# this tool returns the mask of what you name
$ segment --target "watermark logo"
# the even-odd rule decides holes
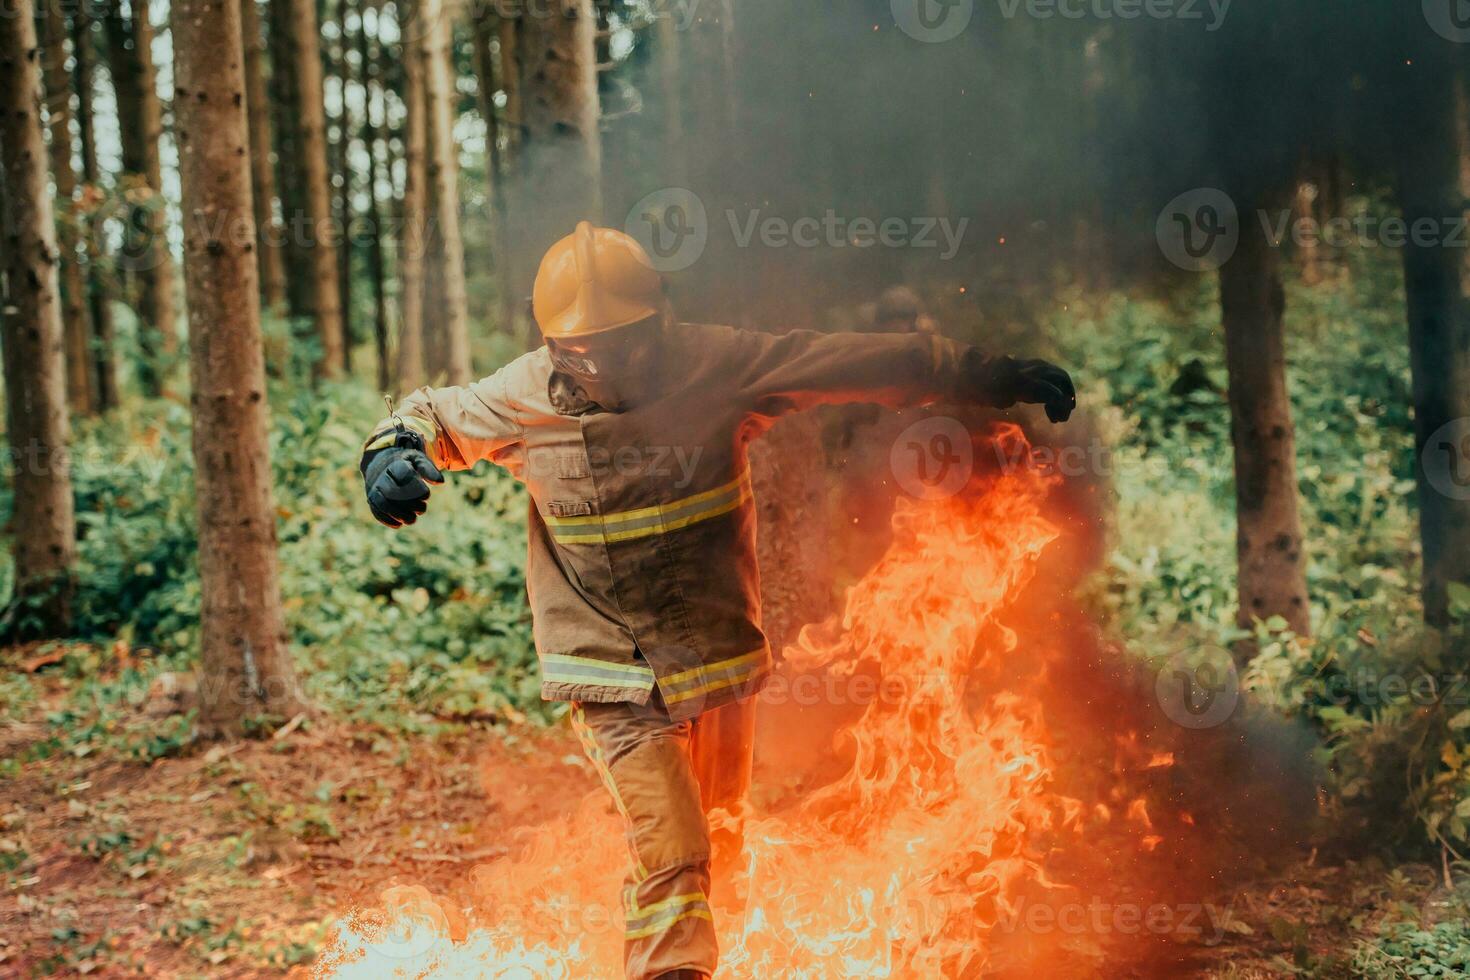
[[[1241,232],[1239,217],[1233,200],[1221,190],[1207,187],[1189,190],[1172,199],[1161,211],[1156,222],[1156,237],[1162,253],[1173,264],[1188,271],[1204,272],[1217,270],[1234,254]]]
[[[890,452],[891,470],[902,489],[913,497],[926,500],[946,499],[955,495],[967,484],[974,470],[974,454],[969,432],[961,422],[951,417],[932,417],[916,422],[905,429],[894,442]]]
[[[1240,699],[1239,677],[1233,660],[1227,651],[1217,648],[1210,648],[1203,651],[1179,652],[1169,659],[1156,677],[1155,693],[1161,708],[1170,720],[1185,728],[1200,729],[1215,727],[1227,721],[1234,712]]]
[[[1457,43],[1470,43],[1470,0],[1422,0],[1422,8],[1424,16],[1430,27],[1438,34],[1448,40]]]
[[[955,38],[968,27],[974,13],[974,0],[891,0],[891,9],[894,20],[899,29],[916,40],[926,43],[941,43]]]
[[[1421,461],[1426,480],[1440,494],[1455,500],[1470,500],[1470,418],[1458,418],[1440,427],[1428,438],[1422,450]]]
[[[625,219],[624,230],[644,247],[654,269],[664,273],[680,271],[690,267],[701,257],[708,243],[709,233],[708,215],[703,201],[691,190],[679,186],[655,190],[635,203]]]
[[[998,0],[1002,16],[1013,20],[1020,12],[1033,19],[1043,20],[1057,18],[1076,20],[1091,18],[1099,21],[1149,19],[1160,20],[1197,21],[1202,22],[1207,33],[1213,33],[1222,27],[1233,0]]]

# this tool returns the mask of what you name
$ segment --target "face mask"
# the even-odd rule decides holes
[[[581,353],[570,351],[553,344],[550,348],[553,365],[560,372],[570,377],[583,392],[586,398],[609,411],[617,411],[625,407],[630,392],[639,381],[637,369],[641,344],[622,344],[609,346],[605,349]]]

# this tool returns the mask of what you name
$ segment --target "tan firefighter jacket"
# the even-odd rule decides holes
[[[625,410],[611,414],[588,402],[567,376],[554,371],[547,347],[527,353],[483,380],[464,387],[421,388],[400,402],[396,415],[424,436],[430,457],[443,470],[464,470],[485,458],[505,467],[528,486],[532,502],[527,577],[545,700],[645,703],[657,692],[674,719],[684,719],[755,692],[770,669],[771,651],[761,629],[754,514],[745,446],[783,414],[829,403],[873,402],[895,408],[956,399],[962,367],[986,360],[970,347],[930,334],[898,335],[825,334],[803,331],[774,335],[719,326],[677,324],[656,328],[654,363]],[[392,422],[381,423],[369,447]]]

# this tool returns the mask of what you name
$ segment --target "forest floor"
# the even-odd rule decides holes
[[[404,882],[447,893],[475,866],[504,853],[513,831],[570,812],[587,793],[601,791],[565,726],[490,726],[427,737],[352,729],[330,719],[296,724],[256,740],[189,747],[177,756],[142,763],[108,751],[42,754],[46,713],[60,707],[61,691],[36,702],[33,720],[0,730],[4,794],[0,806],[0,977],[47,975],[225,977],[303,975],[336,920],[353,905],[375,906],[383,887]],[[1410,921],[1432,943],[1434,922],[1464,918],[1470,882],[1447,890],[1444,869],[1426,865],[1322,864],[1313,855],[1228,897],[1231,925],[1220,943],[1195,949],[1189,966],[1159,974],[1121,967],[1103,975],[1251,977],[1364,975],[1366,956],[1383,958],[1375,976],[1465,975],[1451,971],[1413,972],[1409,960],[1391,961],[1379,932],[1385,921]],[[3,669],[25,669],[10,651]]]

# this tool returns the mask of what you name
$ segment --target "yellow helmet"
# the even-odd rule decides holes
[[[595,227],[582,220],[573,233],[552,245],[539,266],[533,289],[533,313],[545,339],[577,337],[606,331],[652,316],[662,308],[663,296],[661,279],[641,245],[629,235],[613,229]]]

